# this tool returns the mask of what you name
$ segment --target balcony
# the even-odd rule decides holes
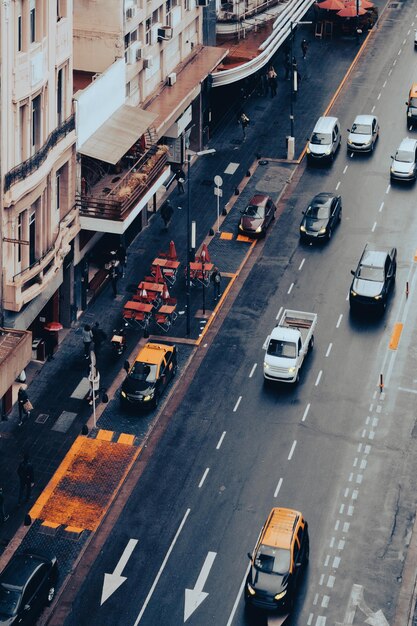
[[[75,205],[60,222],[57,236],[51,248],[39,259],[32,265],[14,276],[11,280],[6,278],[4,288],[4,309],[17,312],[26,304],[31,301],[41,293],[49,284],[53,280],[63,263],[64,258],[71,250],[70,244],[80,229],[78,218],[78,211]]]
[[[0,328],[0,399],[4,396],[22,370],[26,367],[32,357],[32,333],[28,331]]]
[[[128,154],[119,162],[119,172],[112,167],[107,167],[98,180],[91,184],[86,175],[83,180],[82,193],[77,196],[76,202],[79,208],[81,228],[101,232],[108,232],[122,234],[132,222],[156,191],[165,181],[169,174],[170,169],[167,163],[168,147],[154,145],[138,158],[132,157]],[[93,159],[84,162],[83,173],[87,173],[87,164],[91,165],[89,170],[93,171]],[[95,173],[99,168],[99,162],[95,161]],[[104,163],[100,162],[104,168]]]
[[[5,174],[4,181],[4,191],[6,192],[16,183],[24,179],[35,171],[37,171],[47,158],[51,150],[57,145],[59,141],[75,129],[75,115],[73,114],[59,126],[51,132],[43,146],[31,157],[18,165]]]

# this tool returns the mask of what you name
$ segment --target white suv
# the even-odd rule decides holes
[[[415,180],[417,175],[417,140],[407,137],[402,140],[399,147],[394,156],[390,156],[393,160],[391,166],[390,173],[391,179],[404,180]]]

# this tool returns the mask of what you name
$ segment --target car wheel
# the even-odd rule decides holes
[[[300,381],[300,377],[299,370],[298,370],[295,381],[294,382],[295,385],[298,385]]]
[[[341,222],[342,218],[342,209],[340,209],[338,217],[338,221]]]
[[[314,346],[314,336],[312,336],[309,343],[308,349],[309,351],[313,350]]]
[[[309,539],[307,539],[306,545],[304,558],[305,564],[308,564],[309,560]]]
[[[176,376],[178,369],[178,365],[177,362],[173,368],[172,374],[172,378],[174,378]]]
[[[54,586],[53,586],[49,588],[47,595],[47,603],[49,606],[52,602],[55,596],[55,593],[56,591]]]
[[[157,394],[155,392],[155,395],[153,403],[155,410],[158,406],[159,402],[159,398]]]
[[[327,236],[328,242],[331,238],[332,236],[332,230],[330,227],[328,230]]]

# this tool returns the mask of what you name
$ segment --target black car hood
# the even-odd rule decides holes
[[[155,383],[150,383],[146,381],[137,380],[129,377],[127,377],[122,385],[122,390],[130,395],[148,395],[154,391],[155,387]]]
[[[358,295],[371,298],[380,295],[383,289],[383,282],[364,280],[359,278],[355,278],[352,285],[353,289]]]
[[[287,588],[288,584],[289,572],[283,575],[279,574],[269,574],[259,571],[252,566],[249,576],[251,586],[257,591],[262,591],[274,596]]]
[[[312,232],[319,232],[323,227],[324,229],[327,225],[328,221],[327,219],[317,219],[306,216],[304,220],[303,221],[305,227],[307,231]]]

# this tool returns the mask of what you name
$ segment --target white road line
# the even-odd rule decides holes
[[[379,212],[380,212],[382,211],[384,206],[384,202],[382,202],[379,208]]]
[[[276,316],[276,320],[278,320],[280,318],[283,308],[282,306],[281,306]]]
[[[304,422],[306,418],[310,408],[310,403],[308,403],[305,410],[303,415],[302,420]]]
[[[411,29],[409,29],[407,33],[407,35],[409,35],[411,31]]]
[[[373,226],[371,230],[371,232],[374,232],[376,228],[377,224],[377,222],[374,222]]]
[[[305,262],[305,258],[303,258],[298,269],[300,271],[302,268]]]
[[[401,50],[400,48],[397,54],[397,56],[400,56],[402,52],[402,48]]]
[[[187,509],[178,529],[171,544],[156,576],[149,592],[134,624],[134,626],[137,626],[141,620],[144,613],[151,598],[160,578],[172,551],[179,536],[191,510],[192,509]]]
[[[395,66],[397,62],[396,58],[393,62],[393,66]]]
[[[417,394],[417,390],[412,389],[408,388],[398,387],[398,390],[400,391],[409,392],[407,393]]]
[[[379,100],[381,96],[381,92],[380,92],[377,97],[377,100]]]
[[[201,488],[204,483],[205,480],[209,472],[209,469],[211,469],[207,467],[202,477],[198,486],[198,488]]]
[[[388,73],[389,77],[391,75],[392,71],[392,69],[390,69]]]
[[[406,39],[403,40],[403,45],[407,44],[406,43]]]
[[[385,82],[383,83],[383,87],[384,89],[387,83],[386,79]]]
[[[276,498],[280,490],[283,480],[283,478],[280,478],[274,493],[274,498]]]
[[[241,600],[245,584],[245,582],[251,566],[251,563],[249,563],[238,591],[231,613],[227,622],[226,626],[231,626],[239,603]]]
[[[391,186],[390,184],[389,184],[386,189],[386,194],[388,194],[390,190]]]
[[[343,170],[343,174],[345,174],[348,168],[348,165],[346,165]]]
[[[216,450],[219,450],[221,446],[223,441],[226,434],[226,431],[223,431],[223,432],[216,447]]]
[[[341,183],[339,180],[338,182],[335,189],[337,191]]]
[[[328,357],[331,351],[332,347],[332,343],[329,343],[329,345],[325,355],[325,357]]]
[[[340,315],[337,322],[336,327],[337,328],[339,328],[341,322],[343,317],[343,314],[340,314]]]
[[[233,175],[235,173],[239,166],[239,163],[230,162],[224,171],[225,174]]]
[[[257,364],[256,362],[253,366],[249,375],[249,378],[253,378],[252,377],[256,369],[257,365]]]
[[[350,158],[353,159],[354,155],[354,152],[351,152],[350,154]]]
[[[267,349],[270,337],[270,335],[268,335],[264,343],[263,344],[262,348],[265,350]]]
[[[322,375],[322,371],[321,369],[317,377],[315,384],[315,386],[318,386],[320,382]]]
[[[237,401],[233,410],[233,412],[236,412],[242,399],[242,395],[241,397],[240,395]]]
[[[298,441],[294,440],[287,460],[291,460],[292,457],[296,446],[297,442]]]
[[[374,105],[371,110],[371,113],[374,113],[375,107],[375,105]]]
[[[294,282],[293,284],[292,282],[287,292],[287,294],[290,294],[294,286]]]

